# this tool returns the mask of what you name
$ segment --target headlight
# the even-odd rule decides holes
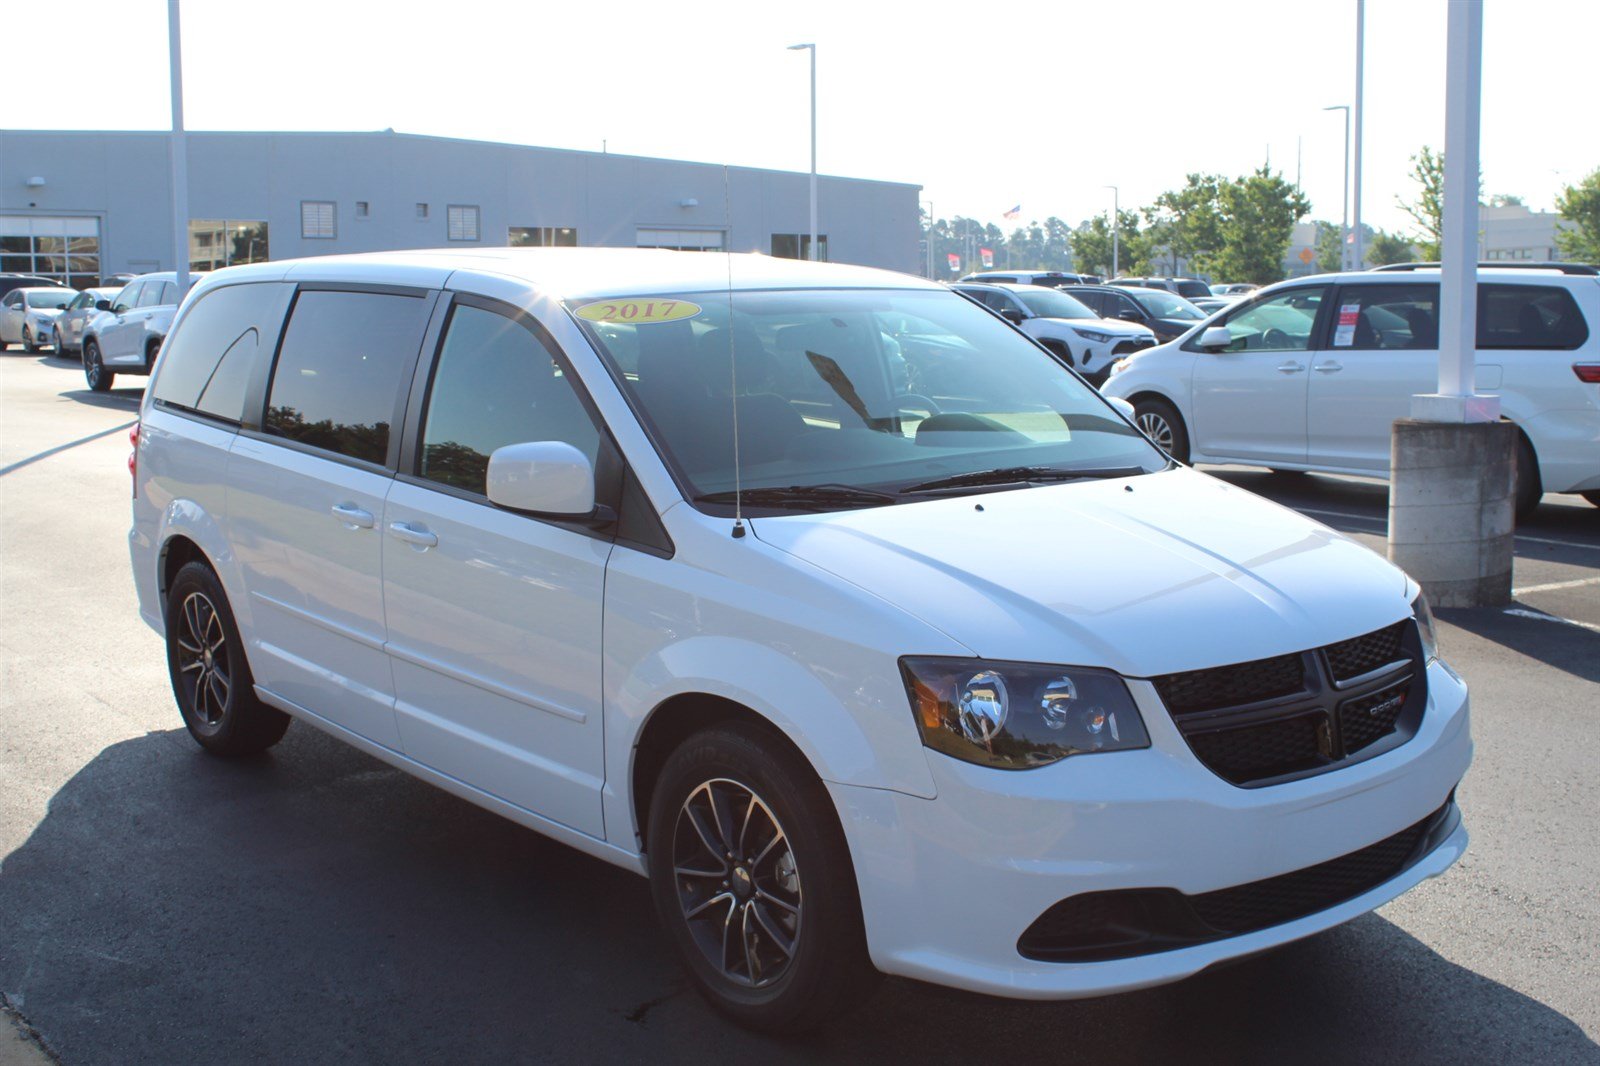
[[[1417,623],[1422,647],[1426,663],[1431,663],[1439,658],[1436,629],[1430,606],[1424,593],[1419,592],[1412,604],[1413,616]]]
[[[1115,672],[1086,668],[942,658],[903,658],[900,663],[924,745],[958,759],[995,768],[1019,770],[1047,765],[1076,754],[1146,748],[1150,740],[1123,680]]]
[[[1107,333],[1074,327],[1070,327],[1075,334],[1095,344],[1110,342],[1112,335]]]

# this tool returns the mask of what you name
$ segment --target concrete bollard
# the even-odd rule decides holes
[[[1514,509],[1517,430],[1506,421],[1455,423],[1402,419],[1393,423],[1387,557],[1420,584],[1434,607],[1503,606],[1511,602],[1515,518]]]

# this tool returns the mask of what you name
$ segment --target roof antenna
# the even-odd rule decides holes
[[[738,402],[732,292],[733,274],[731,252],[725,245],[724,252],[727,274],[728,325],[726,329],[730,364],[730,399],[732,407],[733,449],[735,488],[735,519],[731,534],[734,539],[742,539],[747,533],[742,517],[742,485],[739,446]],[[731,198],[728,167],[725,163],[723,168],[725,211],[725,221],[731,234]]]

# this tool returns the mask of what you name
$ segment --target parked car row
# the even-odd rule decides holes
[[[117,374],[148,375],[181,301],[175,271],[132,276],[120,287],[98,287],[79,291],[40,278],[12,275],[0,280],[16,282],[0,298],[0,347],[15,343],[32,353],[52,346],[58,354],[80,353],[87,385],[94,391],[110,390]],[[190,275],[197,281],[203,274]]]
[[[1140,428],[1178,460],[1261,465],[1280,470],[1308,470],[1381,476],[1389,473],[1391,424],[1409,413],[1411,396],[1435,390],[1439,357],[1439,282],[1437,268],[1419,267],[1402,271],[1369,271],[1299,278],[1262,289],[1168,342],[1115,364],[1103,392],[1132,402]],[[1500,396],[1503,415],[1519,429],[1517,511],[1525,517],[1545,492],[1577,494],[1600,507],[1600,276],[1570,269],[1500,269],[1490,265],[1479,270],[1476,385]]]
[[[958,292],[995,311],[1081,373],[1090,382],[1097,385],[1105,380],[1116,359],[1156,344],[1156,336],[1148,327],[1121,319],[1103,317],[1063,290],[1024,284],[957,284],[952,287]]]

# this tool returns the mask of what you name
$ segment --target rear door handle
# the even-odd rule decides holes
[[[1333,362],[1326,362],[1315,366],[1314,369],[1320,373],[1332,373],[1337,372],[1343,369],[1342,364],[1335,361]]]
[[[375,527],[375,518],[372,513],[352,503],[342,503],[331,506],[330,511],[334,517],[350,529],[363,528],[369,529]]]
[[[1305,368],[1304,365],[1293,362],[1290,362],[1279,365],[1276,369],[1281,373],[1288,374],[1303,372]]]
[[[433,547],[438,544],[438,536],[425,528],[402,522],[394,522],[388,526],[391,535],[404,542],[424,549]]]

